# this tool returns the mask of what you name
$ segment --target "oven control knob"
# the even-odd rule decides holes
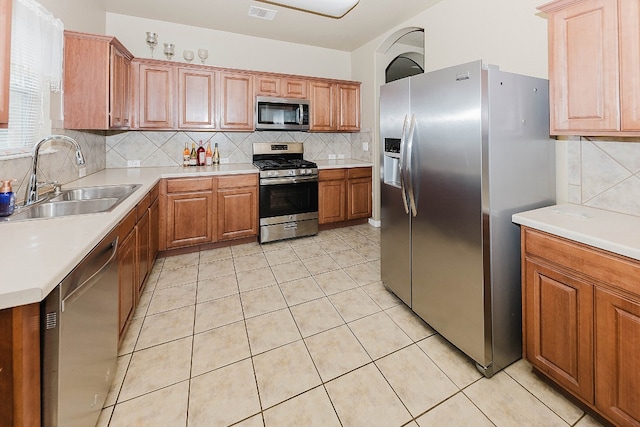
[[[267,173],[268,177],[273,177],[278,175],[278,172],[276,171],[268,171]]]
[[[289,170],[288,173],[289,176],[295,176],[295,170]]]
[[[306,172],[308,174],[312,174],[312,170],[311,169],[307,169]]]
[[[300,169],[300,175],[305,175],[306,173],[305,169]]]

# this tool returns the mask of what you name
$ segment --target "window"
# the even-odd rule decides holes
[[[32,146],[38,141],[51,133],[51,125],[49,104],[51,91],[60,92],[62,71],[63,24],[34,0],[13,0],[9,104],[9,124],[7,129],[0,130],[0,156],[9,156],[31,151]]]

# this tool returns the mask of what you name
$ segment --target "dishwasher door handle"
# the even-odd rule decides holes
[[[102,254],[98,255],[101,257],[110,252],[107,261],[94,272],[62,300],[61,305],[61,311],[65,312],[65,305],[72,303],[88,290],[90,289],[92,284],[97,282],[97,281],[102,275],[105,269],[109,266],[116,256],[118,244],[118,237],[116,237]]]

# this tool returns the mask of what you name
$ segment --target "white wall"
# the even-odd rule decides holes
[[[173,60],[183,62],[182,52],[186,49],[196,52],[198,48],[208,48],[209,54],[206,64],[223,67],[250,70],[274,72],[351,80],[351,56],[348,52],[277,41],[184,25],[111,13],[106,13],[106,33],[117,37],[136,57],[150,58],[150,51],[145,41],[145,32],[156,32],[159,36],[159,43],[154,52],[154,59],[166,59],[162,53],[162,43],[174,43],[176,54]],[[197,54],[194,62],[199,61]]]
[[[384,52],[377,52],[388,38],[402,28],[413,27],[425,28],[425,71],[430,71],[480,59],[499,66],[501,70],[543,78],[547,78],[547,21],[535,8],[544,2],[537,0],[443,0],[422,13],[401,24],[352,52],[352,75],[354,80],[362,81],[362,122],[364,127],[370,127],[374,130],[372,151],[372,158],[379,163],[378,105],[380,85],[384,83],[384,70],[386,66]],[[374,219],[379,219],[379,164],[374,169]],[[561,176],[566,176],[566,171],[559,171]]]
[[[105,0],[37,0],[41,4],[55,16],[63,21],[65,29],[98,34],[105,34]]]

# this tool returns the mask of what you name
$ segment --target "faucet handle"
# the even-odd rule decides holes
[[[53,191],[55,195],[59,195],[61,192],[61,188],[62,184],[61,184],[56,180],[48,182],[38,182],[36,187],[40,188],[44,186],[50,185],[53,187]]]

